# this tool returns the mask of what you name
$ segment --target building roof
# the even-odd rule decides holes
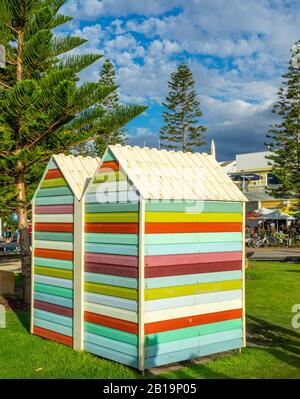
[[[176,151],[172,151],[117,145],[113,145],[108,147],[119,162],[121,167],[144,199],[161,199],[196,200],[247,201],[247,199],[226,173],[222,169],[214,157],[205,153],[187,153]]]
[[[70,188],[73,192],[75,197],[80,200],[89,181],[92,177],[96,171],[102,159],[97,158],[78,156],[67,156],[63,154],[53,155],[52,158],[60,169]]]

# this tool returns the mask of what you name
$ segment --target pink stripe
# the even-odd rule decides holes
[[[121,255],[101,254],[91,253],[86,253],[85,256],[85,262],[87,262],[99,264],[108,264],[117,265],[130,266],[137,267],[138,265],[138,257],[135,256]]]
[[[191,254],[173,255],[151,256],[145,256],[145,266],[148,267],[159,266],[176,265],[195,264],[215,262],[235,261],[242,260],[242,251],[232,251],[228,252],[207,253],[199,254]]]
[[[36,206],[35,209],[35,213],[38,214],[73,214],[74,210],[74,206],[72,205],[50,205],[48,206]]]

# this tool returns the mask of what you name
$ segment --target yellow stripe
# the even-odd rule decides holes
[[[53,277],[66,279],[70,279],[70,281],[73,277],[73,272],[69,270],[63,269],[53,268],[45,267],[35,266],[34,270],[35,274],[43,275]]]
[[[41,188],[47,188],[56,187],[67,186],[67,183],[65,179],[63,178],[56,178],[52,179],[45,179],[41,185]]]
[[[120,287],[103,284],[85,282],[85,291],[95,293],[112,296],[128,299],[131,299],[136,300],[138,296],[137,294],[137,290],[123,287]]]
[[[197,284],[182,286],[173,286],[160,288],[148,289],[145,290],[145,300],[152,300],[182,296],[195,295],[209,292],[213,292],[231,290],[240,289],[242,286],[242,280],[227,280],[229,281],[215,282]]]
[[[146,222],[207,222],[242,222],[242,213],[192,213],[172,212],[168,212],[164,213],[160,212],[146,212]]]
[[[121,212],[119,213],[90,213],[86,214],[85,219],[86,222],[107,222],[111,223],[128,222],[138,222],[138,213],[136,212]]]

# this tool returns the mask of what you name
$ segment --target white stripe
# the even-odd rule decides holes
[[[35,217],[35,222],[37,223],[41,222],[52,223],[63,223],[61,222],[69,223],[73,223],[73,214],[36,214]]]
[[[51,277],[39,275],[36,274],[35,277],[35,281],[39,283],[43,283],[44,284],[58,286],[58,287],[71,288],[72,290],[73,285],[72,281],[60,278]]]
[[[66,242],[50,241],[46,241],[36,240],[34,244],[35,248],[46,249],[60,250],[71,251],[73,250],[73,243],[71,242]]]
[[[137,322],[137,313],[132,311],[129,311],[124,309],[114,308],[110,306],[101,305],[97,304],[89,303],[85,303],[85,311],[89,311],[90,312],[120,319],[125,320],[132,322]]]

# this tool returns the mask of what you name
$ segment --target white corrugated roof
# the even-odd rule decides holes
[[[89,181],[88,179],[92,177],[95,173],[100,164],[101,160],[100,158],[87,157],[79,156],[67,156],[63,154],[53,155],[54,162],[55,161],[63,174],[66,180],[74,194],[77,199],[80,200]]]
[[[214,157],[205,153],[188,153],[154,149],[117,145],[109,146],[110,151],[114,154],[124,171],[140,193],[144,199],[166,199],[203,200],[238,201],[247,201],[247,199],[239,189],[224,171]]]

